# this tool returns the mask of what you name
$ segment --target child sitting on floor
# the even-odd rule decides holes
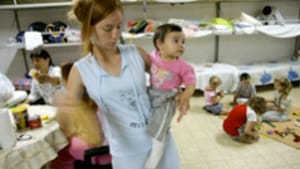
[[[224,104],[219,102],[223,99],[224,94],[223,90],[217,91],[217,89],[222,83],[221,79],[218,76],[212,75],[209,80],[209,84],[205,89],[204,91],[205,105],[203,108],[210,113],[214,114],[215,115],[221,115],[228,114],[229,111],[228,108],[225,108]]]
[[[289,120],[288,115],[291,105],[291,98],[289,95],[291,91],[292,87],[292,86],[289,80],[285,77],[274,78],[274,87],[276,91],[275,91],[274,95],[274,99],[268,101],[268,111],[262,116],[262,120],[265,121],[269,121],[278,122],[285,121]]]
[[[240,76],[240,82],[239,82],[237,87],[234,93],[233,102],[231,104],[233,105],[240,104],[248,102],[248,100],[256,95],[256,90],[255,85],[251,82],[251,78],[249,74],[247,73],[242,73]]]
[[[242,104],[235,106],[224,121],[223,124],[223,128],[225,132],[235,140],[247,143],[252,143],[259,140],[259,135],[256,129],[256,125],[260,124],[259,123],[259,117],[257,116],[261,115],[265,112],[267,108],[265,99],[261,97],[252,97],[247,104]]]

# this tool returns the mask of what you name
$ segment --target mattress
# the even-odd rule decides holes
[[[287,24],[283,25],[275,25],[263,26],[257,27],[257,31],[259,31],[259,32],[267,35],[272,37],[281,38],[289,38],[296,37],[300,35],[300,24]]]
[[[279,60],[281,61],[271,61],[253,64],[239,65],[234,65],[223,63],[217,63],[191,64],[195,70],[196,76],[196,89],[199,89],[203,91],[208,84],[209,80],[211,76],[215,75],[221,78],[222,83],[219,89],[223,89],[225,92],[229,93],[234,91],[239,81],[239,74],[246,72],[250,74],[252,82],[257,86],[267,85],[273,83],[274,78],[281,76],[287,77],[291,81],[296,81],[300,80],[300,60],[294,60],[296,61],[288,60],[283,60],[285,61]]]
[[[204,63],[206,64],[202,64],[194,65],[196,64],[191,64],[193,67],[195,71],[196,75],[196,89],[199,89],[203,91],[208,85],[209,81],[209,78],[214,75],[219,76],[217,77],[221,78],[222,82],[221,86],[218,88],[223,90],[226,92],[231,92],[235,89],[238,82],[239,71],[237,67],[233,65],[222,63]]]
[[[300,79],[299,77],[300,71],[300,61],[298,60],[294,61],[288,60],[284,61],[272,61],[261,63],[254,64],[240,65],[236,65],[236,66],[240,73],[246,72],[250,74],[253,83],[258,86],[261,85],[265,85],[274,83],[273,82],[274,78],[281,76],[287,77],[290,81],[296,81]]]

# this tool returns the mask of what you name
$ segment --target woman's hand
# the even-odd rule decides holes
[[[53,98],[53,105],[57,107],[58,109],[58,111],[65,112],[74,112],[78,106],[79,107],[81,104],[81,100],[79,99],[77,99],[72,96],[67,92],[60,92],[56,94],[55,94]]]

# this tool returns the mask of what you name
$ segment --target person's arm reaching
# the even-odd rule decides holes
[[[195,90],[195,84],[188,84],[187,86],[186,84],[185,90],[180,94],[179,95],[178,101],[179,115],[177,119],[177,122],[180,122],[183,116],[186,115],[186,114],[189,109],[190,96],[191,98]]]

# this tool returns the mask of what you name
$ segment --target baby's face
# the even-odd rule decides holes
[[[177,58],[182,56],[184,52],[185,48],[184,49],[185,40],[185,36],[183,32],[169,32],[166,36],[164,40],[164,42],[160,43],[159,48],[160,51],[162,56],[163,57],[167,59],[177,59]]]

